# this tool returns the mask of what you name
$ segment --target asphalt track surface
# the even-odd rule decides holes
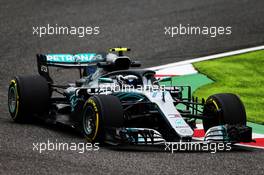
[[[41,154],[33,150],[33,143],[40,142],[47,142],[47,140],[62,142],[83,142],[83,138],[68,128],[39,124],[16,124],[11,121],[7,109],[7,91],[8,83],[11,77],[18,74],[32,74],[37,72],[35,57],[35,53],[72,53],[92,51],[103,51],[107,48],[117,46],[128,46],[132,48],[131,56],[140,59],[145,67],[154,66],[206,55],[264,44],[264,1],[256,0],[179,0],[175,1],[171,0],[108,1],[104,0],[76,1],[63,0],[57,1],[10,0],[6,1],[0,0],[0,112],[0,174],[64,174],[68,173],[77,174],[198,174],[264,174],[263,166],[264,152],[260,150],[249,150],[239,149],[235,151],[212,154],[208,153],[195,153],[181,152],[173,154],[153,151],[115,150],[103,147],[98,152],[89,152],[82,154],[72,151],[47,151]],[[73,26],[89,25],[100,26],[100,35],[81,38],[74,36],[48,36],[40,38],[32,35],[32,27],[49,24]],[[195,35],[170,38],[164,34],[164,26],[178,26],[180,23],[201,26],[213,26],[228,25],[232,27],[232,35],[213,38]],[[63,76],[71,76],[67,74]]]

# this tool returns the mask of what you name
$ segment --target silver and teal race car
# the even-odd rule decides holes
[[[51,123],[63,123],[79,130],[89,142],[111,143],[116,144],[149,145],[161,144],[165,142],[179,141],[183,141],[187,142],[192,141],[197,119],[201,120],[206,133],[205,137],[205,141],[214,142],[252,142],[252,131],[250,127],[246,126],[246,112],[243,104],[237,95],[226,93],[212,95],[206,100],[198,100],[191,96],[191,86],[165,86],[161,83],[165,81],[170,81],[170,78],[156,79],[154,70],[140,69],[140,63],[132,60],[123,54],[131,49],[119,47],[110,49],[109,53],[83,53],[74,55],[68,54],[37,54],[37,62],[39,75],[27,76],[17,76],[11,80],[8,92],[8,106],[11,117],[16,122],[26,122],[35,118],[39,118]],[[51,77],[49,69],[52,67],[57,67],[65,69],[75,69],[79,70],[80,78],[67,84],[56,84]]]

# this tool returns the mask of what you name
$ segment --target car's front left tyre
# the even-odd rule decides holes
[[[90,142],[99,142],[101,143],[105,141],[107,133],[113,131],[113,129],[120,127],[122,127],[124,123],[123,110],[120,100],[116,97],[111,95],[97,95],[89,98],[84,105],[83,108],[81,124],[81,128],[82,132],[86,139]]]

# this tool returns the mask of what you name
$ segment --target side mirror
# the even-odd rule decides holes
[[[129,75],[122,77],[127,80],[137,80],[139,78],[137,76],[133,75]]]
[[[158,80],[160,82],[172,81],[172,77],[165,77]]]
[[[113,79],[109,78],[99,78],[99,81],[97,82],[102,83],[113,83]]]

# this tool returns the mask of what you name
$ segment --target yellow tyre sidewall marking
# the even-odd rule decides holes
[[[211,104],[212,102],[218,111],[220,109],[216,101],[212,99],[209,99],[209,101]]]
[[[88,104],[92,105],[93,108],[96,114],[96,120],[95,124],[96,126],[94,135],[90,138],[90,137],[88,138],[87,136],[88,141],[94,141],[97,135],[99,127],[99,113],[98,108],[94,100],[90,98],[90,99],[87,100],[84,106],[84,109]]]
[[[19,104],[19,97],[18,93],[16,80],[11,80],[10,82],[10,86],[13,84],[15,88],[16,94],[16,105],[15,116],[12,118],[15,119],[16,118],[18,114]]]
[[[215,106],[218,111],[219,109],[219,108],[215,100],[212,100],[212,101]]]
[[[218,112],[220,108],[219,107],[216,101],[212,99],[208,100],[213,103],[216,108],[216,109]],[[222,117],[218,116],[218,120],[221,124],[221,118]]]

